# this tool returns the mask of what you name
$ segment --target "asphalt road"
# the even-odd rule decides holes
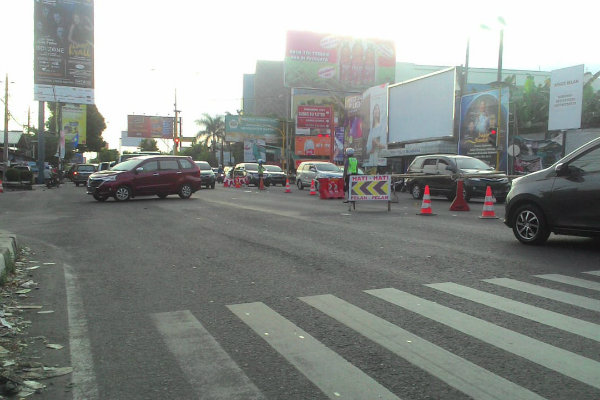
[[[43,335],[51,342],[66,345],[62,351],[31,347],[35,356],[76,369],[71,376],[58,378],[37,398],[60,399],[418,399],[599,399],[600,391],[600,242],[593,239],[553,236],[544,247],[522,246],[502,223],[503,205],[494,206],[498,219],[480,219],[484,202],[471,202],[471,212],[449,212],[450,201],[433,198],[433,217],[418,216],[422,204],[403,192],[388,213],[386,202],[359,202],[351,213],[341,200],[322,200],[292,186],[292,194],[279,187],[260,192],[254,188],[201,190],[185,201],[176,196],[133,199],[125,203],[95,201],[81,188],[68,183],[57,189],[0,193],[0,228],[17,234],[22,244],[32,249],[31,263],[43,265],[30,273],[41,288],[23,301],[56,311],[52,314],[31,314],[31,336]]]

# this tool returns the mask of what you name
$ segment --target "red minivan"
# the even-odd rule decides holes
[[[150,155],[131,158],[114,166],[108,170],[100,171],[93,174],[87,179],[87,193],[93,196],[98,201],[104,201],[109,197],[114,197],[116,201],[126,201],[133,197],[158,195],[161,199],[173,194],[177,194],[183,199],[187,199],[200,188],[202,182],[200,170],[191,157],[183,156],[157,155]]]

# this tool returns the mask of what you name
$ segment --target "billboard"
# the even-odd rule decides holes
[[[499,146],[500,150],[507,149],[508,141],[508,128],[509,90],[503,90],[500,98],[500,90],[494,90],[467,95],[461,98],[460,122],[459,129],[458,154],[466,155],[480,159],[495,168],[506,170],[505,155],[501,160],[501,165],[497,166],[497,148],[488,143],[489,127],[497,127],[502,142]],[[498,125],[499,112],[501,126]]]
[[[269,143],[277,142],[283,135],[281,128],[281,123],[278,119],[262,117],[248,117],[233,115],[225,115],[225,141],[236,142],[244,142],[252,139],[256,140],[261,139]]]
[[[363,139],[363,150],[362,166],[387,166],[387,159],[381,156],[381,151],[387,149],[387,96],[388,86],[384,84],[367,89],[362,96],[361,108]]]
[[[363,160],[363,141],[364,143],[363,134],[364,118],[361,112],[362,99],[362,95],[348,96],[345,101],[345,106],[346,112],[344,126],[345,131],[344,140],[344,146],[347,148],[354,148],[354,156],[359,160]]]
[[[320,135],[318,136],[297,136],[295,142],[295,154],[301,156],[331,156],[331,137],[328,135],[324,136]]]
[[[389,138],[388,143],[413,142],[453,137],[454,131],[454,115],[456,76],[456,68],[451,68],[394,85],[389,87],[389,101],[388,120]]]
[[[266,160],[266,144],[264,139],[248,139],[244,140],[244,162],[257,162],[259,159]]]
[[[570,67],[552,71],[551,76],[550,98],[549,105],[549,117],[548,130],[555,130],[578,129],[581,127],[581,121],[583,97],[583,87],[584,65],[577,65],[579,66]]]
[[[34,5],[34,99],[38,101],[45,101],[84,104],[94,104],[94,9],[93,0],[35,0]]]
[[[396,53],[394,43],[388,40],[370,39],[358,39],[347,36],[342,36],[309,32],[293,31],[288,31],[287,35],[286,50],[284,61],[284,83],[286,87],[316,88],[332,90],[360,91],[372,86],[384,83],[391,83],[395,81]]]
[[[354,93],[348,92],[340,92],[310,89],[293,88],[291,92],[291,108],[292,117],[296,123],[296,136],[301,135],[333,134],[332,129],[332,125],[336,125],[340,121],[341,117],[344,112],[345,98]],[[333,114],[331,123],[326,126],[325,121],[317,127],[302,127],[302,116],[299,117],[299,111],[306,110],[312,108],[317,109],[322,111],[326,108],[330,108]]]
[[[71,143],[75,149],[80,144],[86,144],[87,109],[87,105],[81,104],[66,104],[62,106],[62,119],[61,142],[63,137],[65,143]]]
[[[128,115],[127,119],[128,123],[128,137],[149,138],[155,138],[172,139],[174,131],[174,117],[149,116],[141,115]]]
[[[309,128],[324,129],[330,129],[333,121],[333,110],[331,106],[318,106],[302,105],[298,106],[296,119],[297,121],[297,127],[301,129]]]

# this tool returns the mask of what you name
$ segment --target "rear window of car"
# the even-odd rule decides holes
[[[281,168],[277,166],[271,165],[266,165],[265,168],[267,171],[272,172],[283,172]]]
[[[198,162],[195,162],[201,170],[210,170],[212,169],[209,163],[208,162],[204,162],[200,161],[201,162],[196,161]]]
[[[184,159],[179,159],[179,163],[181,164],[182,169],[193,169],[194,166],[195,165],[188,160]]]
[[[93,172],[95,171],[95,167],[91,165],[81,165],[77,167],[78,172],[79,171],[86,172]]]
[[[316,164],[316,167],[318,171],[337,172],[339,171],[339,167],[333,164]]]
[[[176,160],[160,160],[160,169],[163,170],[178,170],[179,168],[179,166]]]

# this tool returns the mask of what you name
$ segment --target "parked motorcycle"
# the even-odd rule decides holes
[[[45,181],[45,183],[48,189],[54,187],[58,188],[60,185],[60,181],[56,175],[54,175],[50,178],[46,178]]]

